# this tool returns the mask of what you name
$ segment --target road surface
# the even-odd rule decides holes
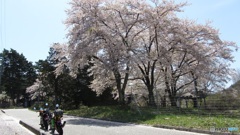
[[[203,134],[190,132],[174,130],[175,129],[167,129],[151,127],[151,126],[138,125],[123,123],[105,121],[92,119],[88,119],[79,117],[69,116],[64,116],[65,117],[63,119],[67,122],[63,130],[64,130],[64,135],[205,135]],[[44,131],[40,129],[38,113],[36,112],[30,111],[27,109],[7,109],[9,110],[4,110],[7,114],[28,124],[29,124],[36,129],[40,130],[42,133],[46,134],[50,134],[50,132],[48,131]]]
[[[10,116],[9,116],[3,112],[1,110],[0,113],[0,135],[35,135],[27,129],[21,125],[20,125],[18,120]]]

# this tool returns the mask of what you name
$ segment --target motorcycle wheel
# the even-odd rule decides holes
[[[57,126],[57,132],[60,134],[58,135],[63,135],[63,130],[61,126]]]
[[[48,130],[48,121],[45,120],[43,121],[45,130]]]
[[[55,130],[56,129],[51,129],[51,134],[54,134]]]
[[[40,129],[44,129],[44,124],[41,124],[40,127]]]

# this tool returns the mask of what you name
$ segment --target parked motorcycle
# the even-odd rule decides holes
[[[43,118],[43,109],[41,107],[39,111],[39,116],[37,117],[40,117],[40,124],[38,125],[42,126],[39,128],[44,129]]]
[[[50,117],[47,111],[45,110],[44,109],[42,118],[43,124],[43,126],[45,130],[48,130],[49,122],[49,117]]]
[[[54,134],[55,130],[60,134],[58,135],[63,135],[63,127],[65,126],[66,122],[67,121],[63,121],[63,124],[62,121],[63,117],[61,116],[57,116],[55,115],[51,120],[50,124],[51,122],[51,128],[52,132],[50,133]]]
[[[39,128],[46,130],[48,130],[49,123],[50,117],[48,111],[40,109],[39,115],[40,117],[40,125],[41,127]]]

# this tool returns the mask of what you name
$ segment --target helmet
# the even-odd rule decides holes
[[[56,107],[59,107],[59,104],[56,104]]]
[[[48,106],[48,103],[45,103],[46,106]]]

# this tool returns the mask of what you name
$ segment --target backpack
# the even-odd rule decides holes
[[[59,109],[58,109],[54,111],[54,115],[58,117],[60,116],[61,118],[63,115],[63,110]]]

